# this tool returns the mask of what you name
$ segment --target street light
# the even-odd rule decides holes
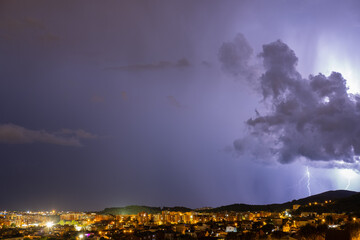
[[[50,231],[50,230],[54,225],[54,223],[52,222],[48,222],[47,221],[46,226],[48,230],[49,233]]]
[[[50,228],[54,226],[54,223],[52,222],[47,222],[46,225],[46,227]]]
[[[75,226],[76,231],[81,231],[82,227],[80,226]]]

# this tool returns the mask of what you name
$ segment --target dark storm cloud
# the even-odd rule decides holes
[[[311,160],[321,160],[326,161],[339,160],[348,163],[358,163],[360,152],[360,96],[349,94],[347,90],[346,81],[340,73],[334,72],[327,77],[322,74],[314,76],[310,75],[307,79],[302,77],[296,68],[298,60],[294,52],[281,40],[263,46],[263,52],[259,55],[263,60],[265,72],[257,82],[265,103],[269,111],[265,115],[260,114],[246,122],[250,132],[250,137],[234,141],[235,148],[241,152],[252,151],[275,159],[282,163],[290,163],[301,157]]]
[[[31,130],[17,125],[11,124],[0,124],[0,143],[13,144],[26,144],[38,142],[58,145],[69,146],[82,146],[81,139],[91,139],[96,138],[96,136],[81,129],[77,130],[67,129],[63,129],[57,132],[51,133],[44,130]]]
[[[223,43],[218,53],[218,58],[222,65],[222,69],[226,72],[231,74],[237,77],[244,77],[250,80],[254,78],[255,70],[254,66],[251,66],[250,63],[253,53],[253,49],[243,35],[239,33],[236,36],[233,41]]]
[[[157,63],[145,64],[125,65],[127,66],[111,67],[105,68],[105,70],[111,70],[130,71],[141,71],[154,70],[158,70],[172,68],[180,68],[189,67],[190,65],[189,61],[187,59],[183,58],[176,61],[178,62],[162,61]]]

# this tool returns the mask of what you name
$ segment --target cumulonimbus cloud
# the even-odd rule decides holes
[[[269,44],[263,45],[263,49],[259,56],[262,60],[265,72],[255,82],[265,104],[268,108],[266,114],[258,114],[246,121],[250,133],[245,137],[234,141],[234,147],[241,153],[251,153],[253,157],[273,159],[281,163],[289,163],[301,158],[313,161],[324,161],[328,166],[339,167],[335,162],[340,162],[347,166],[359,166],[360,152],[360,95],[348,93],[345,80],[340,73],[334,72],[329,76],[320,74],[303,78],[296,68],[298,59],[294,52],[282,41],[278,40]],[[245,54],[244,58],[248,57],[248,52]]]
[[[235,36],[235,37],[232,41],[223,43],[219,50],[218,54],[218,58],[224,71],[225,72],[230,74],[236,77],[238,77],[252,81],[256,78],[257,72],[257,66],[250,64],[253,59],[253,50],[252,48],[244,36],[240,33]]]
[[[96,138],[96,135],[92,134],[81,129],[74,130],[70,129],[62,129],[59,131],[51,133],[44,130],[32,130],[24,128],[24,127],[12,124],[0,124],[0,143],[11,144],[24,144],[37,143],[35,142],[67,146],[82,146],[81,139],[91,139]]]

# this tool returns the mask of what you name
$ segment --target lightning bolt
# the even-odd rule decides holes
[[[307,165],[306,169],[307,183],[308,195],[311,196],[310,182],[311,178],[310,172],[308,167]]]
[[[348,177],[348,182],[346,188],[345,186],[345,190],[348,190],[351,184],[351,179],[352,178]]]
[[[295,187],[299,190],[299,189],[303,190],[303,188],[302,187],[304,182],[306,182],[306,187],[308,191],[308,196],[310,196],[312,195],[310,186],[311,184],[311,175],[309,169],[308,165],[307,167],[306,165],[306,170],[304,175],[301,178],[297,184],[293,186],[289,186],[288,188],[292,188],[291,189]]]

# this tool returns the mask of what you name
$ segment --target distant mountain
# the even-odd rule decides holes
[[[319,213],[326,212],[339,212],[337,213],[346,212],[355,212],[360,213],[360,193],[356,193],[352,195],[347,197],[342,198],[338,198],[331,203],[332,204],[327,204],[323,206],[319,205],[314,205],[308,206],[310,205],[304,205],[300,207],[299,211],[315,211]]]
[[[311,202],[323,202],[327,200],[332,200],[332,201],[336,200],[350,197],[359,193],[357,192],[345,190],[335,190],[333,191],[329,191],[315,195],[314,195],[301,199],[295,201],[296,203],[301,205],[310,203]]]
[[[329,200],[334,201],[342,199],[346,199],[359,194],[358,192],[343,190],[336,190],[334,191],[329,191],[297,200],[293,200],[293,201],[280,204],[257,205],[239,204],[234,204],[220,207],[211,209],[205,212],[211,212],[234,211],[238,212],[253,211],[282,211],[286,209],[291,209],[293,205],[299,204],[300,205],[306,205],[310,203],[317,202],[324,202]]]
[[[182,212],[190,212],[195,210],[189,208],[177,206],[175,207],[166,207],[162,208],[162,211],[167,211]]]
[[[346,198],[340,199],[334,204],[335,209],[337,209],[343,212],[348,212],[352,211],[356,212],[360,212],[360,193],[358,193]]]
[[[141,212],[145,212],[149,214],[155,214],[161,212],[161,208],[159,207],[140,206],[134,205],[129,205],[131,206],[121,207],[105,208],[104,210],[99,213],[103,214],[120,215],[135,215]]]
[[[236,212],[257,211],[282,211],[286,209],[292,209],[292,206],[297,204],[302,205],[300,210],[305,211],[334,211],[332,212],[341,211],[360,211],[360,193],[352,191],[342,190],[336,190],[334,191],[329,191],[293,201],[280,204],[255,205],[245,204],[234,204],[213,208],[198,209],[199,212],[219,212],[232,211]],[[131,205],[132,206],[120,207],[106,208],[99,213],[105,214],[118,215],[135,215],[141,212],[145,212],[152,214],[160,213],[163,211],[168,211],[187,212],[194,211],[193,209],[184,207],[155,207]],[[321,203],[331,200],[332,203],[325,206],[317,205],[312,205],[310,206],[307,204],[316,202]]]
[[[121,207],[105,208],[103,211],[99,212],[103,214],[120,215],[137,215],[138,213],[145,212],[149,214],[155,214],[160,213],[163,211],[187,212],[192,211],[194,211],[192,209],[184,207],[177,206],[175,207],[164,207],[162,208],[158,207],[140,206],[134,205],[130,205],[132,206]]]
[[[280,209],[281,209],[282,204],[276,204],[262,205],[258,205],[240,204],[230,204],[232,205],[228,205],[215,208],[207,210],[201,211],[199,212],[232,212],[230,211],[237,212],[258,211],[277,211]]]

